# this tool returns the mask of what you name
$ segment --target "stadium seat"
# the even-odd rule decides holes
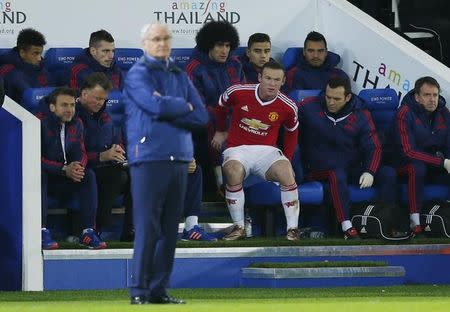
[[[298,63],[299,59],[299,55],[300,51],[303,48],[295,47],[291,47],[287,49],[286,50],[282,57],[282,63],[286,71],[287,71],[293,67]]]
[[[424,186],[424,201],[444,201],[448,200],[450,193],[449,187],[445,185],[433,184],[429,184]],[[407,203],[408,189],[406,184],[401,185],[401,198],[402,202]]]
[[[244,182],[245,191],[246,195],[246,199],[250,204],[257,205],[271,206],[272,205],[280,205],[281,197],[279,186],[277,183],[269,182],[262,179],[261,177],[250,175]],[[313,181],[311,182],[303,183],[299,184],[298,189],[302,204],[310,204],[314,205],[321,204],[323,199],[323,191],[322,184],[318,182]],[[300,164],[300,153],[298,147],[295,151],[292,161],[293,168],[296,178],[300,183],[303,179],[303,170]]]
[[[22,100],[21,105],[31,113],[34,114],[38,109],[40,100],[47,95],[52,92],[55,88],[53,87],[48,87],[44,88],[29,88],[25,90],[22,96]]]
[[[110,115],[113,121],[114,127],[114,134],[121,136],[123,125],[124,120],[125,110],[123,103],[121,100],[122,94],[120,90],[113,90],[109,92],[108,99],[106,105],[106,110]]]
[[[317,96],[320,94],[321,90],[318,89],[310,90],[294,89],[296,90],[292,90],[289,94],[289,97],[298,103],[302,102],[305,98],[310,97]]]
[[[247,47],[237,47],[236,49],[231,52],[231,56],[241,57],[245,55],[246,53]]]
[[[192,53],[193,49],[191,48],[173,48],[171,51],[171,57],[178,67],[179,67],[184,70],[186,65],[190,60]]]
[[[8,48],[0,48],[0,55],[8,52],[9,51],[11,50]]]
[[[51,74],[54,78],[57,85],[66,85],[69,79],[69,70],[72,65],[75,61],[76,56],[82,53],[83,49],[78,47],[74,48],[69,47],[65,48],[49,48],[45,54],[44,61],[44,66]]]
[[[124,71],[128,71],[135,62],[143,55],[143,51],[141,49],[133,48],[116,48],[115,50],[115,54],[114,56],[116,64]]]
[[[399,103],[398,96],[395,90],[390,88],[386,88],[384,89],[364,89],[359,92],[359,97],[363,99],[366,104],[367,109],[371,112],[372,117],[378,131],[388,131],[391,126],[392,126],[393,120],[397,111]]]
[[[275,183],[271,182],[263,181],[261,178],[261,182],[254,184],[251,186],[247,187],[245,191],[246,195],[246,199],[249,204],[269,206],[270,205],[280,205],[281,201],[281,197],[279,185]],[[322,184],[314,181],[301,184],[298,188],[299,198],[301,198],[302,204],[312,204],[316,205],[322,203],[323,197],[323,191]]]

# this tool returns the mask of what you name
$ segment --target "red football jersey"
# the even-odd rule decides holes
[[[219,99],[219,104],[217,118],[217,131],[225,131],[225,119],[228,108],[232,108],[230,124],[228,131],[227,147],[231,147],[243,145],[265,145],[276,146],[278,136],[281,125],[283,125],[287,131],[293,132],[297,129],[298,125],[297,107],[294,102],[281,92],[279,92],[276,98],[270,101],[265,102],[260,99],[258,95],[258,90],[259,84],[248,84],[244,85],[235,85],[230,87],[223,93]]]

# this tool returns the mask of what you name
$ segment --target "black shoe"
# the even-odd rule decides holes
[[[164,295],[162,296],[156,297],[152,297],[149,299],[149,303],[154,304],[185,304],[186,302],[180,299],[175,298],[168,295]]]
[[[132,305],[136,305],[147,304],[149,303],[148,299],[144,296],[133,296],[130,298],[130,302]]]

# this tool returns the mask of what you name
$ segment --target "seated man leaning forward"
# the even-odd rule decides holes
[[[293,155],[296,144],[298,123],[296,106],[289,98],[279,91],[285,80],[285,75],[283,67],[275,61],[269,61],[264,65],[259,78],[260,84],[254,85],[236,85],[229,88],[221,95],[216,111],[217,130],[211,143],[214,148],[221,149],[222,143],[227,142],[227,147],[223,154],[223,170],[227,180],[226,189],[226,200],[234,225],[232,231],[224,237],[224,240],[234,240],[246,238],[244,227],[244,194],[242,184],[245,178],[252,174],[262,177],[266,180],[280,182],[281,198],[287,221],[287,240],[295,240],[299,238],[298,226],[299,210],[298,192],[290,160]],[[284,142],[284,153],[275,146],[281,125],[285,127]],[[228,132],[224,132],[228,108],[232,108],[231,120]]]

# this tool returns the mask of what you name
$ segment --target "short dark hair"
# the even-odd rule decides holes
[[[97,47],[100,41],[104,41],[112,43],[114,42],[114,39],[112,35],[107,31],[103,29],[102,29],[95,32],[91,33],[89,41],[89,47]]]
[[[263,72],[265,68],[273,69],[278,70],[282,70],[283,72],[283,74],[285,74],[285,70],[283,66],[283,65],[276,61],[271,59],[262,66],[262,68],[261,72]]]
[[[212,21],[207,23],[200,29],[195,38],[198,49],[204,53],[208,53],[217,43],[222,42],[229,42],[231,50],[236,49],[239,45],[239,36],[237,31],[235,27],[228,22],[224,21]]]
[[[424,76],[416,80],[415,84],[414,89],[415,94],[420,94],[420,88],[425,84],[431,85],[437,87],[439,92],[441,91],[440,86],[436,79],[435,79],[432,77],[428,76]]]
[[[19,33],[17,39],[16,46],[19,51],[21,50],[25,51],[29,50],[31,46],[35,46],[42,47],[46,44],[46,41],[44,35],[38,31],[32,28],[25,28],[27,29],[22,29]]]
[[[267,42],[271,43],[270,36],[264,33],[253,33],[249,38],[247,44],[247,48],[250,49],[253,44],[256,43]]]
[[[47,102],[49,105],[52,104],[56,104],[57,98],[58,96],[62,95],[66,95],[71,96],[75,98],[77,97],[77,94],[75,90],[68,87],[59,87],[55,89],[47,96]]]
[[[91,89],[95,88],[97,85],[104,89],[104,90],[108,92],[113,88],[112,83],[104,73],[100,72],[94,72],[87,76],[83,82],[80,90]]]
[[[344,95],[346,96],[351,93],[352,93],[350,81],[347,77],[333,77],[328,81],[327,86],[328,86],[332,89],[338,88],[339,87],[343,87],[344,89]]]
[[[326,50],[327,48],[327,42],[324,36],[320,33],[315,31],[310,31],[312,32],[309,32],[305,39],[304,44],[304,48],[306,48],[306,45],[307,41],[311,41],[318,42],[323,41],[325,45]]]

